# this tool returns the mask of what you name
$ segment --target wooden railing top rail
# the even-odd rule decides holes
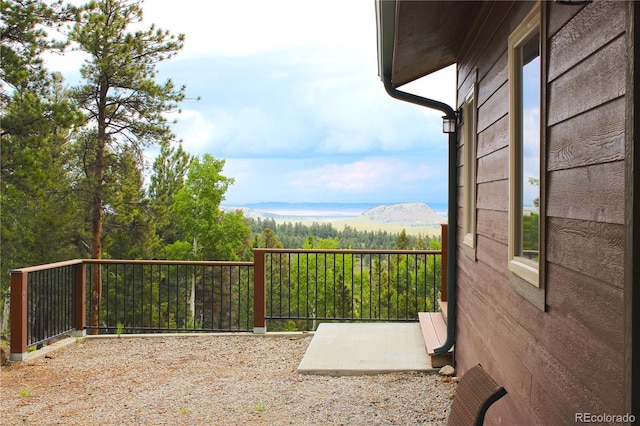
[[[21,268],[11,270],[11,274],[18,273],[28,273],[40,271],[62,267],[69,266],[78,265],[76,264],[81,264],[85,261],[82,259],[75,259],[71,260],[53,263]]]
[[[117,264],[150,265],[192,265],[213,266],[217,265],[222,266],[252,266],[254,262],[246,261],[193,261],[171,260],[132,260],[110,259],[76,259],[72,260],[21,268],[11,270],[11,273],[29,273],[69,266],[81,264]]]
[[[252,266],[254,262],[248,261],[196,261],[174,260],[130,260],[108,259],[85,259],[82,263],[91,264],[133,264],[156,265],[192,265],[199,266],[197,265],[206,266],[227,266],[231,265],[236,266]]]

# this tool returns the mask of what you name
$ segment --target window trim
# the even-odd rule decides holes
[[[519,159],[522,150],[520,136],[521,125],[519,115],[513,112],[520,110],[522,101],[520,94],[519,77],[519,66],[514,60],[516,49],[520,48],[534,33],[539,32],[540,36],[540,45],[541,69],[543,56],[542,41],[541,8],[540,3],[537,3],[508,38],[509,86],[510,99],[509,112],[509,148],[510,152],[509,177],[509,215],[508,266],[509,270],[518,277],[537,288],[541,288],[540,277],[540,268],[541,258],[536,262],[517,255],[517,248],[516,227],[521,221],[516,216],[522,209],[516,205],[520,199],[520,179],[514,179],[520,173]],[[541,71],[541,128],[540,137],[542,138],[542,113],[543,106],[542,87],[543,75]],[[544,169],[540,167],[541,179]],[[542,139],[540,156],[542,160]],[[543,228],[541,223],[539,228],[541,233]],[[541,180],[541,194],[543,189]],[[542,218],[542,210],[539,217]]]
[[[472,86],[465,96],[463,101],[462,110],[462,134],[464,149],[463,180],[463,250],[466,255],[475,261],[476,257],[477,215],[477,102],[477,84],[474,82]]]

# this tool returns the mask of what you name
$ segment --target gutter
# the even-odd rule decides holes
[[[442,355],[447,353],[455,343],[456,317],[456,290],[457,250],[457,125],[454,133],[449,133],[448,174],[448,222],[449,230],[448,234],[447,290],[448,301],[447,324],[447,337],[445,343],[440,347],[435,349],[435,355]],[[393,98],[440,111],[449,117],[457,117],[456,111],[448,105],[439,101],[422,97],[417,95],[397,90],[392,84],[390,76],[385,73],[382,76],[386,92]]]

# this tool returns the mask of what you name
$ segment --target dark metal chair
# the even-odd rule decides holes
[[[469,370],[463,375],[458,384],[456,390],[447,424],[450,426],[458,426],[483,425],[485,414],[489,407],[507,393],[505,389],[497,384],[479,364]]]

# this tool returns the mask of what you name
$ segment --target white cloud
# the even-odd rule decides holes
[[[232,1],[216,0],[183,0],[178,4],[173,0],[148,0],[144,5],[144,21],[156,23],[160,28],[169,28],[176,33],[183,33],[187,35],[183,56],[199,56],[205,53],[219,53],[229,55],[248,55],[291,46],[302,47],[336,45],[342,43],[351,45],[370,41],[370,37],[375,38],[374,4],[367,0],[351,0],[347,2],[340,2],[285,0],[268,1],[260,0],[236,0]]]
[[[446,181],[440,180],[427,184],[441,174],[446,172],[446,165],[432,164],[427,157],[370,157],[356,160],[345,157],[320,157],[309,159],[278,158],[228,159],[224,174],[237,180],[229,190],[228,197],[229,203],[238,203],[272,201],[278,196],[277,200],[292,201],[327,202],[400,202],[409,201],[438,202],[446,198]]]
[[[301,187],[320,189],[325,189],[356,193],[366,192],[371,193],[382,191],[402,191],[401,186],[412,186],[417,182],[423,182],[436,174],[429,171],[425,160],[396,157],[373,157],[342,164],[334,163],[325,164],[306,170],[301,170],[295,173],[295,178],[292,184]]]
[[[191,109],[187,110],[183,110],[179,116],[171,116],[178,118],[179,122],[180,136],[183,142],[183,148],[189,153],[197,155],[203,154],[209,152],[210,142],[213,138],[217,130],[216,124],[206,119],[202,111]]]

